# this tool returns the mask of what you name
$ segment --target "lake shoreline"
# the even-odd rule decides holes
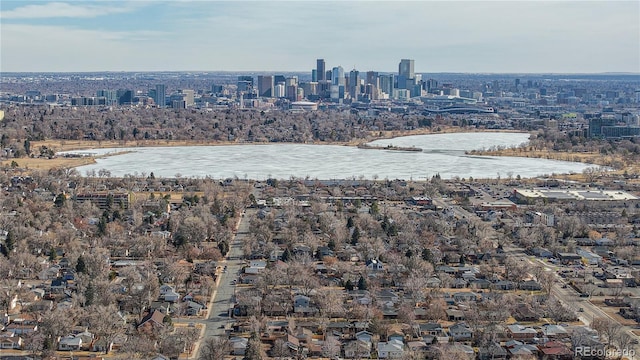
[[[499,132],[486,133],[478,132],[466,132],[408,136],[373,142],[368,144],[378,150],[386,150],[390,144],[396,149],[412,149],[412,151],[371,151],[354,146],[344,146],[340,144],[281,143],[257,144],[233,144],[239,146],[190,146],[186,144],[174,144],[184,146],[126,149],[115,148],[84,150],[85,153],[108,155],[124,150],[132,150],[130,155],[105,157],[96,164],[75,168],[83,174],[104,168],[116,176],[143,172],[168,177],[178,174],[185,176],[226,178],[231,177],[259,179],[274,177],[278,178],[305,177],[322,179],[375,178],[397,178],[410,179],[430,177],[439,173],[443,178],[466,177],[494,177],[500,173],[512,173],[526,177],[564,173],[580,173],[586,168],[584,164],[564,162],[559,163],[545,159],[530,159],[522,158],[469,156],[464,152],[476,149],[489,148],[495,146],[499,148],[517,146],[529,140],[529,133]],[[74,152],[82,154],[82,150]]]
[[[354,147],[369,142],[407,136],[447,134],[452,133],[475,133],[479,132],[500,133],[528,133],[524,131],[484,129],[438,126],[435,130],[430,128],[422,128],[411,130],[394,130],[370,132],[366,138],[360,138],[345,142],[331,141],[320,141],[300,143],[278,142],[213,141],[209,140],[146,140],[124,141],[111,140],[107,141],[89,140],[76,140],[54,139],[30,142],[32,149],[38,149],[44,146],[54,151],[53,153],[80,151],[93,149],[147,147],[207,146],[263,145],[284,144],[331,145]],[[97,158],[119,155],[119,151],[98,156],[89,156],[74,158],[57,156],[53,158],[37,157],[28,157],[5,160],[1,162],[2,166],[11,166],[12,161],[16,162],[21,169],[34,170],[68,169],[86,165],[95,164]]]

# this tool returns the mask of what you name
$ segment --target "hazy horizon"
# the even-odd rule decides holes
[[[1,72],[218,72],[310,72],[316,65],[316,58],[325,58],[327,70],[339,65],[348,71],[354,68],[363,71],[396,72],[401,58],[415,59],[415,73],[522,74],[563,74],[640,73],[640,1],[406,1],[205,1],[26,1],[4,0],[0,12]]]

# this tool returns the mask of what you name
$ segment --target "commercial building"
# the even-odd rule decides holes
[[[317,80],[318,82],[326,80],[326,75],[325,71],[326,64],[324,59],[317,59],[317,65],[316,69],[317,73]]]
[[[155,87],[155,97],[153,97],[154,102],[155,102],[158,107],[165,107],[166,103],[166,88],[164,84],[157,84]]]
[[[610,204],[619,203],[631,204],[640,203],[640,198],[629,193],[617,190],[580,190],[558,189],[544,189],[514,189],[514,195],[519,202],[526,203],[537,200],[542,200],[550,202],[588,201],[596,203],[601,202],[605,202]]]
[[[272,97],[274,93],[274,77],[270,75],[259,75],[258,78],[258,96],[263,97]]]

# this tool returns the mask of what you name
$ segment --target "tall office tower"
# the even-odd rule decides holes
[[[311,76],[312,80],[310,81],[315,82],[319,81],[317,79],[317,69],[312,69]]]
[[[332,85],[344,85],[345,83],[344,70],[341,66],[337,66],[332,69],[332,78],[331,76]]]
[[[113,105],[117,104],[118,99],[116,95],[116,91],[112,90],[99,90],[95,93],[97,97],[104,97],[107,105]]]
[[[319,82],[325,80],[326,80],[325,65],[325,60],[323,59],[317,59],[317,81]]]
[[[166,88],[164,84],[157,84],[155,87],[155,94],[154,101],[158,107],[165,107],[166,103]]]
[[[274,84],[284,83],[286,80],[286,79],[284,75],[274,75]]]
[[[284,82],[279,82],[274,86],[274,90],[275,94],[274,94],[276,98],[284,98],[286,94],[286,87]]]
[[[286,85],[285,90],[286,94],[285,95],[288,100],[293,101],[297,101],[298,90],[298,86],[296,85]]]
[[[353,100],[357,100],[358,96],[360,93],[360,86],[359,71],[355,69],[354,69],[350,71],[349,76],[349,92],[352,99]]]
[[[285,80],[285,85],[288,86],[298,86],[298,77],[296,76],[290,76],[292,77],[287,77]]]
[[[394,81],[394,75],[392,74],[387,74],[383,75],[379,75],[379,81],[380,91],[386,94],[390,97],[393,95]]]
[[[425,91],[426,89],[429,93],[430,92],[438,87],[438,83],[437,80],[433,79],[428,79],[425,83]]]
[[[402,59],[399,65],[399,69],[398,73],[399,77],[404,75],[406,79],[411,79],[415,78],[414,65],[414,60],[412,59]]]
[[[181,92],[184,96],[185,105],[188,106],[194,105],[195,101],[195,91],[190,89],[185,89],[181,90]]]
[[[274,77],[270,75],[259,75],[257,80],[258,84],[258,96],[263,97],[273,97]]]
[[[370,84],[376,87],[377,89],[379,86],[379,76],[378,72],[372,71],[368,71],[366,75],[366,84]]]
[[[311,82],[301,83],[299,88],[303,89],[304,93],[308,96],[318,95],[318,83],[313,81]]]
[[[251,92],[253,89],[253,78],[252,76],[248,76],[244,75],[246,76],[238,76],[237,87],[237,92],[246,92],[244,93]]]
[[[133,103],[133,92],[132,90],[124,89],[120,89],[116,91],[116,93],[117,101],[118,105],[131,104]]]
[[[414,65],[414,60],[408,59],[402,59],[399,65],[398,77],[397,84],[397,88],[402,89],[409,89],[413,87],[413,79],[415,78]]]

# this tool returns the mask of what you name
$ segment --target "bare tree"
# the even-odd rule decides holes
[[[283,360],[288,358],[291,356],[291,352],[288,346],[284,340],[282,339],[278,339],[276,340],[275,340],[274,344],[270,352],[272,357],[278,360]]]
[[[198,360],[216,360],[223,359],[225,355],[229,355],[232,349],[232,345],[228,338],[220,336],[215,337],[209,337],[204,340],[201,344],[199,353]]]
[[[610,319],[604,318],[595,318],[591,324],[591,327],[598,332],[601,338],[607,342],[607,346],[613,344],[616,339],[621,331],[622,327],[619,323]]]
[[[322,346],[322,355],[328,358],[333,358],[339,355],[340,355],[341,348],[341,344],[339,340],[335,337],[333,336],[327,336]]]

